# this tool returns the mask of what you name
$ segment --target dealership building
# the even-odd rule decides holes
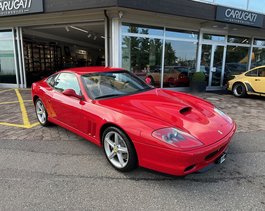
[[[143,78],[149,77],[156,87],[176,89],[181,89],[189,86],[189,81],[194,72],[203,72],[206,76],[208,90],[222,89],[231,75],[243,72],[251,68],[265,64],[265,22],[263,21],[265,12],[265,0],[163,0],[157,1],[149,0],[0,0],[0,88],[12,87],[29,88],[32,83],[62,69],[84,66],[107,66],[122,67]]]

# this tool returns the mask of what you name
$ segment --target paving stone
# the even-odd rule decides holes
[[[6,122],[16,124],[23,124],[23,121],[20,108],[19,105],[19,103],[15,103],[13,104],[4,104],[0,105],[0,122]]]

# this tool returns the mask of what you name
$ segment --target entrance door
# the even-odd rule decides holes
[[[221,87],[223,82],[224,68],[224,59],[225,57],[224,46],[220,45],[212,44],[204,44],[202,45],[201,66],[201,71],[205,73],[208,83],[208,88],[214,88]]]

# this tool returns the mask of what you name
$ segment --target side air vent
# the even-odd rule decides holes
[[[190,112],[192,108],[190,107],[185,107],[181,109],[180,112],[181,114],[185,114]]]
[[[88,135],[94,137],[95,137],[96,133],[96,123],[91,121],[88,121],[88,128],[87,126],[88,131]]]

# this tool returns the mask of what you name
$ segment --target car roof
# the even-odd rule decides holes
[[[257,66],[254,68],[252,68],[252,70],[260,68],[265,68],[265,65],[260,65],[262,66]]]
[[[103,72],[107,72],[120,71],[125,69],[119,68],[109,67],[99,66],[96,66],[92,67],[85,67],[71,68],[59,71],[62,72],[73,72],[77,74],[82,75],[89,73]]]
[[[240,74],[244,74],[251,71],[256,70],[260,68],[265,68],[265,65],[260,65],[262,66],[257,66],[253,68],[249,69],[246,71],[240,73]]]

